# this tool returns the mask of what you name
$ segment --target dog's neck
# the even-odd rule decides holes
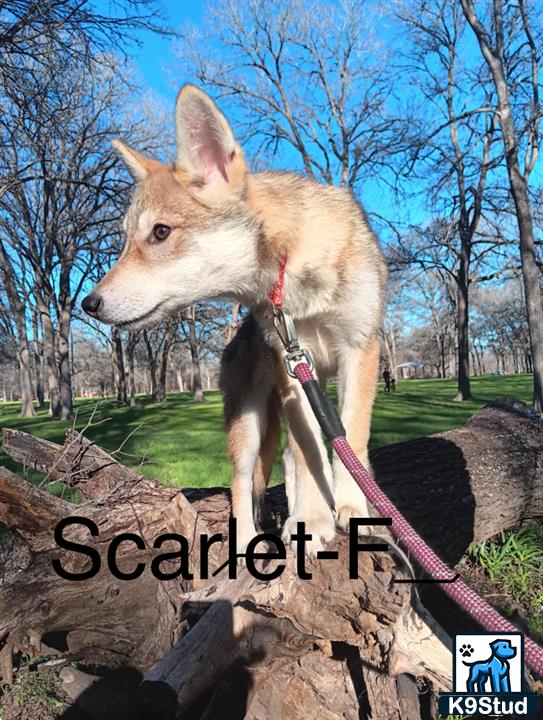
[[[255,228],[254,245],[256,253],[253,264],[244,259],[247,263],[249,272],[245,288],[238,300],[253,309],[259,308],[270,304],[269,296],[279,279],[282,258],[287,257],[294,240],[293,234],[277,219],[282,217],[283,211],[280,200],[274,197],[263,185],[261,176],[257,174],[249,174],[246,179],[246,190],[244,196],[244,200],[255,220]]]

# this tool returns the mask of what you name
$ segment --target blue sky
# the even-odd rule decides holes
[[[141,33],[141,39],[143,43],[142,48],[136,48],[134,54],[134,60],[145,84],[159,94],[173,103],[175,99],[176,90],[171,72],[175,41],[169,40],[151,33]],[[203,20],[203,10],[205,3],[198,0],[160,0],[159,5],[162,9],[166,21],[177,30],[186,23],[200,25]],[[180,78],[179,85],[187,78]]]
[[[179,77],[175,76],[176,59],[174,50],[176,41],[147,33],[140,33],[142,47],[133,47],[131,55],[141,76],[144,87],[152,90],[167,103],[171,104],[172,114],[177,91],[184,82],[194,80],[190,77],[183,75],[181,66]],[[186,24],[201,26],[204,20],[206,2],[198,0],[159,0],[159,5],[166,21],[175,29],[180,29]],[[374,183],[369,183],[364,187],[362,200],[370,210],[385,216],[389,215],[394,199],[391,192],[387,189]],[[286,164],[288,168],[288,157],[285,157]],[[107,2],[107,0],[99,0],[99,2]]]
[[[166,111],[171,109],[173,137],[173,110],[176,93],[182,83],[194,80],[190,75],[183,74],[183,69],[175,57],[174,46],[177,41],[147,33],[140,33],[141,47],[133,47],[131,54],[134,62],[139,72],[144,89],[150,89],[163,100]],[[370,180],[365,182],[361,192],[361,199],[367,210],[387,218],[398,226],[410,223],[423,223],[428,219],[432,212],[423,193],[411,198],[405,197],[400,205],[391,190],[382,183]],[[165,20],[172,28],[179,29],[188,24],[201,27],[204,20],[206,2],[199,0],[157,0]],[[405,41],[400,37],[399,28],[387,18],[377,30],[385,44],[401,50],[406,48]],[[283,153],[282,159],[277,158],[277,168],[282,161],[284,168],[296,165],[293,158],[289,164],[289,153]],[[404,88],[400,85],[397,91],[401,109],[409,92],[409,88]],[[470,39],[468,31],[467,44],[464,48],[468,58],[477,50]],[[404,189],[417,190],[417,183],[406,179]],[[388,233],[384,226],[380,231],[381,239],[386,242]],[[541,178],[541,170],[538,168],[533,179],[538,185]],[[97,0],[98,5],[107,5],[110,0]]]

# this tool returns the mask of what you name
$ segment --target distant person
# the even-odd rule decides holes
[[[385,383],[385,392],[391,392],[391,374],[388,368],[384,368],[386,369],[383,372],[383,379]]]

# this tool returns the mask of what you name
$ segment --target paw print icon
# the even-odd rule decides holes
[[[464,657],[471,657],[474,651],[474,648],[469,644],[463,644],[459,649],[460,654]]]

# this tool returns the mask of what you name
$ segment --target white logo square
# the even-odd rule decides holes
[[[492,694],[522,691],[523,645],[523,633],[474,633],[456,635],[454,641],[454,691],[458,693],[481,694]]]

